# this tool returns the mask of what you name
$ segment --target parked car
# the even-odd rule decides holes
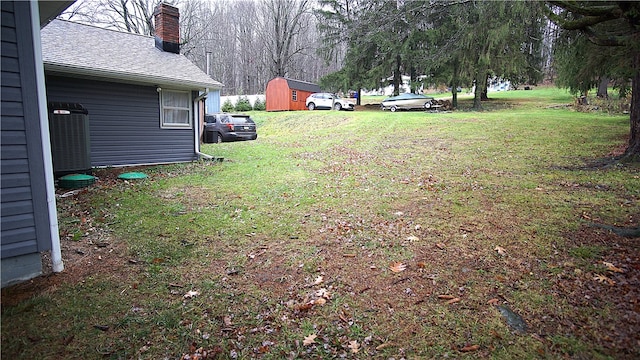
[[[405,110],[422,108],[427,109],[431,108],[434,98],[432,97],[419,94],[407,93],[396,96],[387,98],[382,101],[381,106],[383,110],[389,109],[394,113],[396,110],[405,109]]]
[[[330,93],[315,93],[306,98],[306,106],[309,110],[322,109],[349,110],[354,110],[355,106],[353,103],[342,98],[336,94]]]
[[[257,139],[256,125],[249,115],[233,114],[222,113],[218,114],[209,114],[205,115],[205,124],[203,134],[203,143],[216,143],[236,141],[251,140]]]

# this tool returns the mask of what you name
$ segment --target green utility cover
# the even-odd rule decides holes
[[[137,172],[130,172],[126,173],[123,173],[117,177],[120,179],[127,180],[142,179],[147,178],[147,175],[143,173]]]
[[[96,179],[94,176],[83,174],[72,174],[61,177],[58,181],[58,185],[63,188],[79,188],[88,186],[94,183]]]

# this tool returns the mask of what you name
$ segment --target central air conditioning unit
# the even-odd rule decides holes
[[[53,167],[56,176],[73,173],[91,173],[91,167],[90,133],[88,112],[81,104],[50,102],[48,106],[50,135]]]

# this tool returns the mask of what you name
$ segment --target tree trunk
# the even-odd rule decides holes
[[[393,74],[393,87],[394,85],[393,95],[395,96],[399,95],[400,83],[401,85],[402,79],[400,69],[401,63],[401,59],[400,55],[397,55],[396,62],[396,67]]]
[[[485,74],[484,79],[482,91],[481,96],[481,100],[488,100],[488,82],[489,74]]]
[[[608,89],[609,79],[607,76],[603,76],[600,78],[600,82],[598,86],[597,95],[598,98],[603,98],[607,99],[608,97]]]
[[[417,77],[417,73],[415,68],[411,66],[410,71],[410,87],[411,93],[417,94],[419,92],[418,91],[417,84],[418,86]]]
[[[456,57],[453,62],[453,72],[451,84],[450,83],[452,94],[452,107],[456,109],[458,105],[457,100],[457,89],[459,85],[459,59]]]
[[[456,84],[451,88],[452,94],[452,106],[453,108],[457,108],[457,84]]]
[[[486,70],[480,69],[476,72],[475,79],[475,86],[474,97],[473,110],[481,110],[482,108],[481,102],[483,89],[486,87]],[[484,85],[482,84],[483,80],[485,83]]]
[[[635,55],[634,64],[635,73],[632,82],[632,95],[630,117],[630,136],[629,145],[622,159],[625,160],[636,162],[640,161],[640,52]]]

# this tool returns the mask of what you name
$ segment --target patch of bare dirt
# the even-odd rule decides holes
[[[98,222],[92,216],[93,211],[88,200],[92,191],[100,191],[114,186],[118,181],[117,176],[124,172],[137,171],[142,168],[108,169],[97,170],[93,175],[97,177],[96,183],[90,187],[78,189],[56,189],[58,217],[67,221],[71,221],[73,226],[60,226],[60,243],[64,269],[61,273],[56,273],[52,271],[50,251],[42,254],[42,264],[43,274],[39,277],[11,286],[2,289],[1,303],[2,307],[15,305],[36,295],[54,292],[61,286],[77,284],[93,274],[110,274],[115,278],[124,278],[131,274],[131,269],[134,264],[127,256],[128,250],[122,242],[112,236],[111,232],[103,225],[104,219]]]
[[[54,292],[61,286],[78,284],[88,277],[97,274],[110,274],[114,278],[123,278],[129,276],[131,271],[126,255],[127,248],[109,238],[95,234],[91,234],[78,241],[61,240],[61,249],[64,266],[64,271],[59,273],[52,272],[50,254],[46,253],[42,254],[43,262],[43,275],[19,284],[8,287],[2,289],[2,297],[1,302],[2,306],[13,306],[34,296]]]

